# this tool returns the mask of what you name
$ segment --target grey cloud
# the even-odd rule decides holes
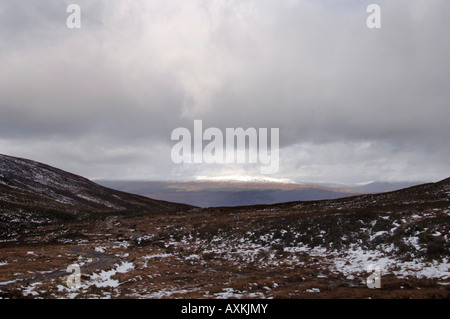
[[[175,127],[192,127],[194,119],[202,119],[205,127],[280,127],[280,145],[286,154],[279,171],[286,176],[322,174],[334,175],[336,179],[357,179],[359,175],[375,177],[378,167],[380,177],[406,177],[416,170],[423,170],[431,178],[447,174],[445,170],[450,148],[448,123],[450,94],[446,86],[450,81],[450,44],[445,39],[449,24],[446,14],[450,8],[447,0],[419,1],[377,1],[382,9],[382,30],[368,30],[365,25],[367,1],[308,1],[153,1],[78,1],[82,8],[82,28],[76,31],[65,28],[67,1],[3,1],[0,5],[0,61],[2,68],[0,79],[0,138],[4,149],[39,158],[42,151],[29,152],[11,145],[17,141],[26,146],[29,141],[44,141],[47,154],[60,148],[60,158],[73,158],[68,169],[92,154],[89,150],[97,143],[102,151],[93,160],[103,178],[120,167],[124,176],[149,173],[147,165],[153,165],[161,176],[218,171],[209,167],[174,167],[168,159],[171,145],[170,134]],[[339,154],[347,150],[351,155],[364,143],[371,143],[371,157],[340,156],[334,161],[328,161],[332,153],[324,152],[324,144]],[[295,157],[304,147],[315,156]],[[133,174],[126,168],[127,164],[136,168]],[[320,167],[313,163],[323,163],[324,170],[319,173]],[[334,170],[343,170],[338,174],[330,173]]]

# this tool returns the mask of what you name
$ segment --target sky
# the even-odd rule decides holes
[[[368,181],[436,181],[449,177],[450,139],[449,121],[450,117],[450,44],[448,40],[450,1],[446,0],[314,0],[170,0],[166,1],[108,0],[0,0],[0,153],[32,159],[93,179],[170,180],[192,178],[196,176],[260,175],[260,164],[237,163],[174,163],[170,152],[177,142],[170,139],[173,130],[182,126],[193,132],[194,120],[201,120],[205,128],[279,128],[279,170],[268,177],[308,182],[358,183]],[[381,10],[381,29],[368,29],[366,22],[370,14],[365,10],[370,3],[377,3]],[[81,7],[81,28],[69,29],[66,22],[71,13],[65,11],[71,2]]]

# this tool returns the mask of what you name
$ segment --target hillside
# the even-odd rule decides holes
[[[450,298],[450,178],[434,183],[424,184],[386,193],[362,195],[330,200],[288,202],[280,204],[231,207],[199,208],[156,201],[107,189],[80,177],[31,161],[2,156],[0,223],[0,297],[15,298]],[[68,288],[66,267],[74,263],[81,265],[81,285],[77,288]],[[381,287],[377,289],[367,288],[367,279],[372,273],[367,269],[371,265],[379,266]]]
[[[146,197],[126,193],[101,186],[87,179],[44,164],[29,160],[0,154],[0,238],[3,232],[13,230],[24,223],[43,223],[91,217],[95,214],[106,213],[113,214],[132,212],[144,212],[166,211],[189,208],[189,206],[150,199]]]

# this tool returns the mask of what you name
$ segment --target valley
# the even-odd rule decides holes
[[[439,182],[420,185],[387,193],[360,195],[338,199],[251,206],[200,208],[186,205],[163,203],[167,207],[161,210],[155,201],[145,209],[120,209],[107,211],[66,206],[66,212],[60,206],[50,207],[42,197],[34,205],[9,201],[12,196],[3,195],[0,205],[0,298],[130,298],[134,299],[225,298],[293,298],[448,298],[450,290],[450,251],[449,242],[450,212],[450,178]],[[71,263],[81,266],[81,286],[70,288],[66,284],[70,273],[65,270]],[[367,269],[371,263],[381,268],[381,288],[373,289],[367,288],[367,278],[372,274]],[[140,202],[141,198],[131,194],[133,200]],[[121,193],[124,201],[128,199],[126,193]]]

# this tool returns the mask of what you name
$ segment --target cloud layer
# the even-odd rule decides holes
[[[366,27],[368,1],[344,0],[338,2],[305,0],[291,1],[181,1],[77,1],[82,10],[82,27],[78,30],[67,29],[66,6],[74,1],[2,1],[0,5],[0,152],[32,158],[94,178],[177,178],[198,175],[239,173],[250,174],[259,172],[259,165],[174,165],[170,159],[171,131],[178,127],[192,128],[194,119],[202,119],[205,127],[276,127],[280,128],[280,177],[313,181],[358,182],[369,180],[436,180],[449,176],[448,160],[450,156],[449,125],[450,44],[446,40],[449,23],[450,2],[445,0],[377,1],[382,10],[382,28],[374,31]]]

